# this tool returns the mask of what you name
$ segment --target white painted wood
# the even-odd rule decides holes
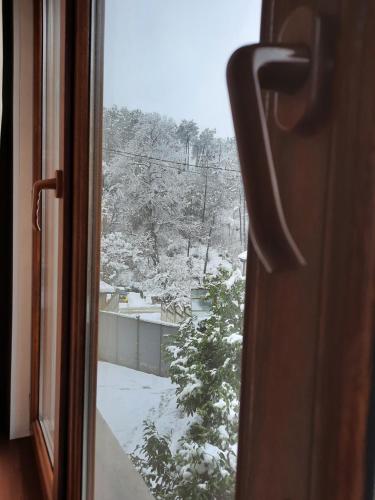
[[[30,385],[31,335],[31,281],[32,259],[31,197],[32,177],[32,131],[33,77],[33,3],[28,0],[14,0],[14,87],[13,102],[14,165],[13,215],[14,219],[13,232],[13,315],[12,338],[11,383],[11,407],[10,438],[17,438],[29,435],[29,420],[30,406],[29,401]]]

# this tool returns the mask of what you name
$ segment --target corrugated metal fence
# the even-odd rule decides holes
[[[145,372],[161,376],[167,376],[167,367],[163,359],[162,346],[168,342],[168,337],[177,331],[178,326],[169,323],[161,322],[156,322],[110,312],[99,311],[99,359],[105,361],[117,364]]]

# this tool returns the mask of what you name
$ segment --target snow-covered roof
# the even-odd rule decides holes
[[[247,260],[247,251],[246,251],[242,252],[242,253],[238,255],[239,260],[242,262],[246,262]]]
[[[115,288],[112,286],[101,280],[100,281],[100,293],[115,293]]]

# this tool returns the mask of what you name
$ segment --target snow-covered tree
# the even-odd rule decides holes
[[[179,441],[177,451],[171,453],[169,435],[159,435],[155,423],[145,422],[144,442],[133,455],[133,462],[141,473],[156,499],[171,500],[184,500],[193,498],[199,500],[228,500],[233,498],[236,466],[240,378],[240,359],[242,343],[242,311],[244,299],[244,282],[240,271],[221,268],[216,275],[205,277],[204,285],[212,308],[208,319],[198,322],[193,317],[181,325],[178,332],[166,348],[166,355],[170,365],[169,374],[176,387],[177,404],[185,416],[190,416],[191,424]]]
[[[182,121],[178,127],[177,131],[177,135],[181,142],[184,146],[185,150],[185,163],[188,171],[189,169],[190,158],[191,152],[191,145],[194,143],[198,136],[199,129],[196,123],[193,121],[182,120]]]
[[[114,107],[104,110],[102,223],[103,253],[103,273],[110,284],[136,285],[149,295],[157,296],[168,302],[181,303],[189,299],[191,287],[199,286],[205,274],[209,272],[211,256],[218,253],[227,253],[226,258],[234,263],[237,257],[245,248],[243,213],[236,147],[234,140],[217,138],[214,129],[199,130],[195,121],[182,120],[177,126],[175,120],[156,114]],[[125,245],[127,254],[122,256],[119,245]],[[114,234],[121,238],[122,242],[112,240]],[[187,169],[187,163],[196,165]],[[127,282],[130,276],[133,283]]]
[[[101,273],[103,280],[114,285],[118,285],[119,275],[129,268],[128,264],[129,264],[132,254],[131,246],[125,241],[122,233],[118,232],[113,232],[102,237],[101,242]]]

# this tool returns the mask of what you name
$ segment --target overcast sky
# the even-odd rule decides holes
[[[225,67],[230,54],[239,46],[258,41],[260,22],[260,0],[106,0],[104,106],[116,105],[146,111],[155,111],[173,118],[178,122],[182,119],[194,119],[201,128],[216,128],[218,136],[233,136],[233,132],[225,80]]]

